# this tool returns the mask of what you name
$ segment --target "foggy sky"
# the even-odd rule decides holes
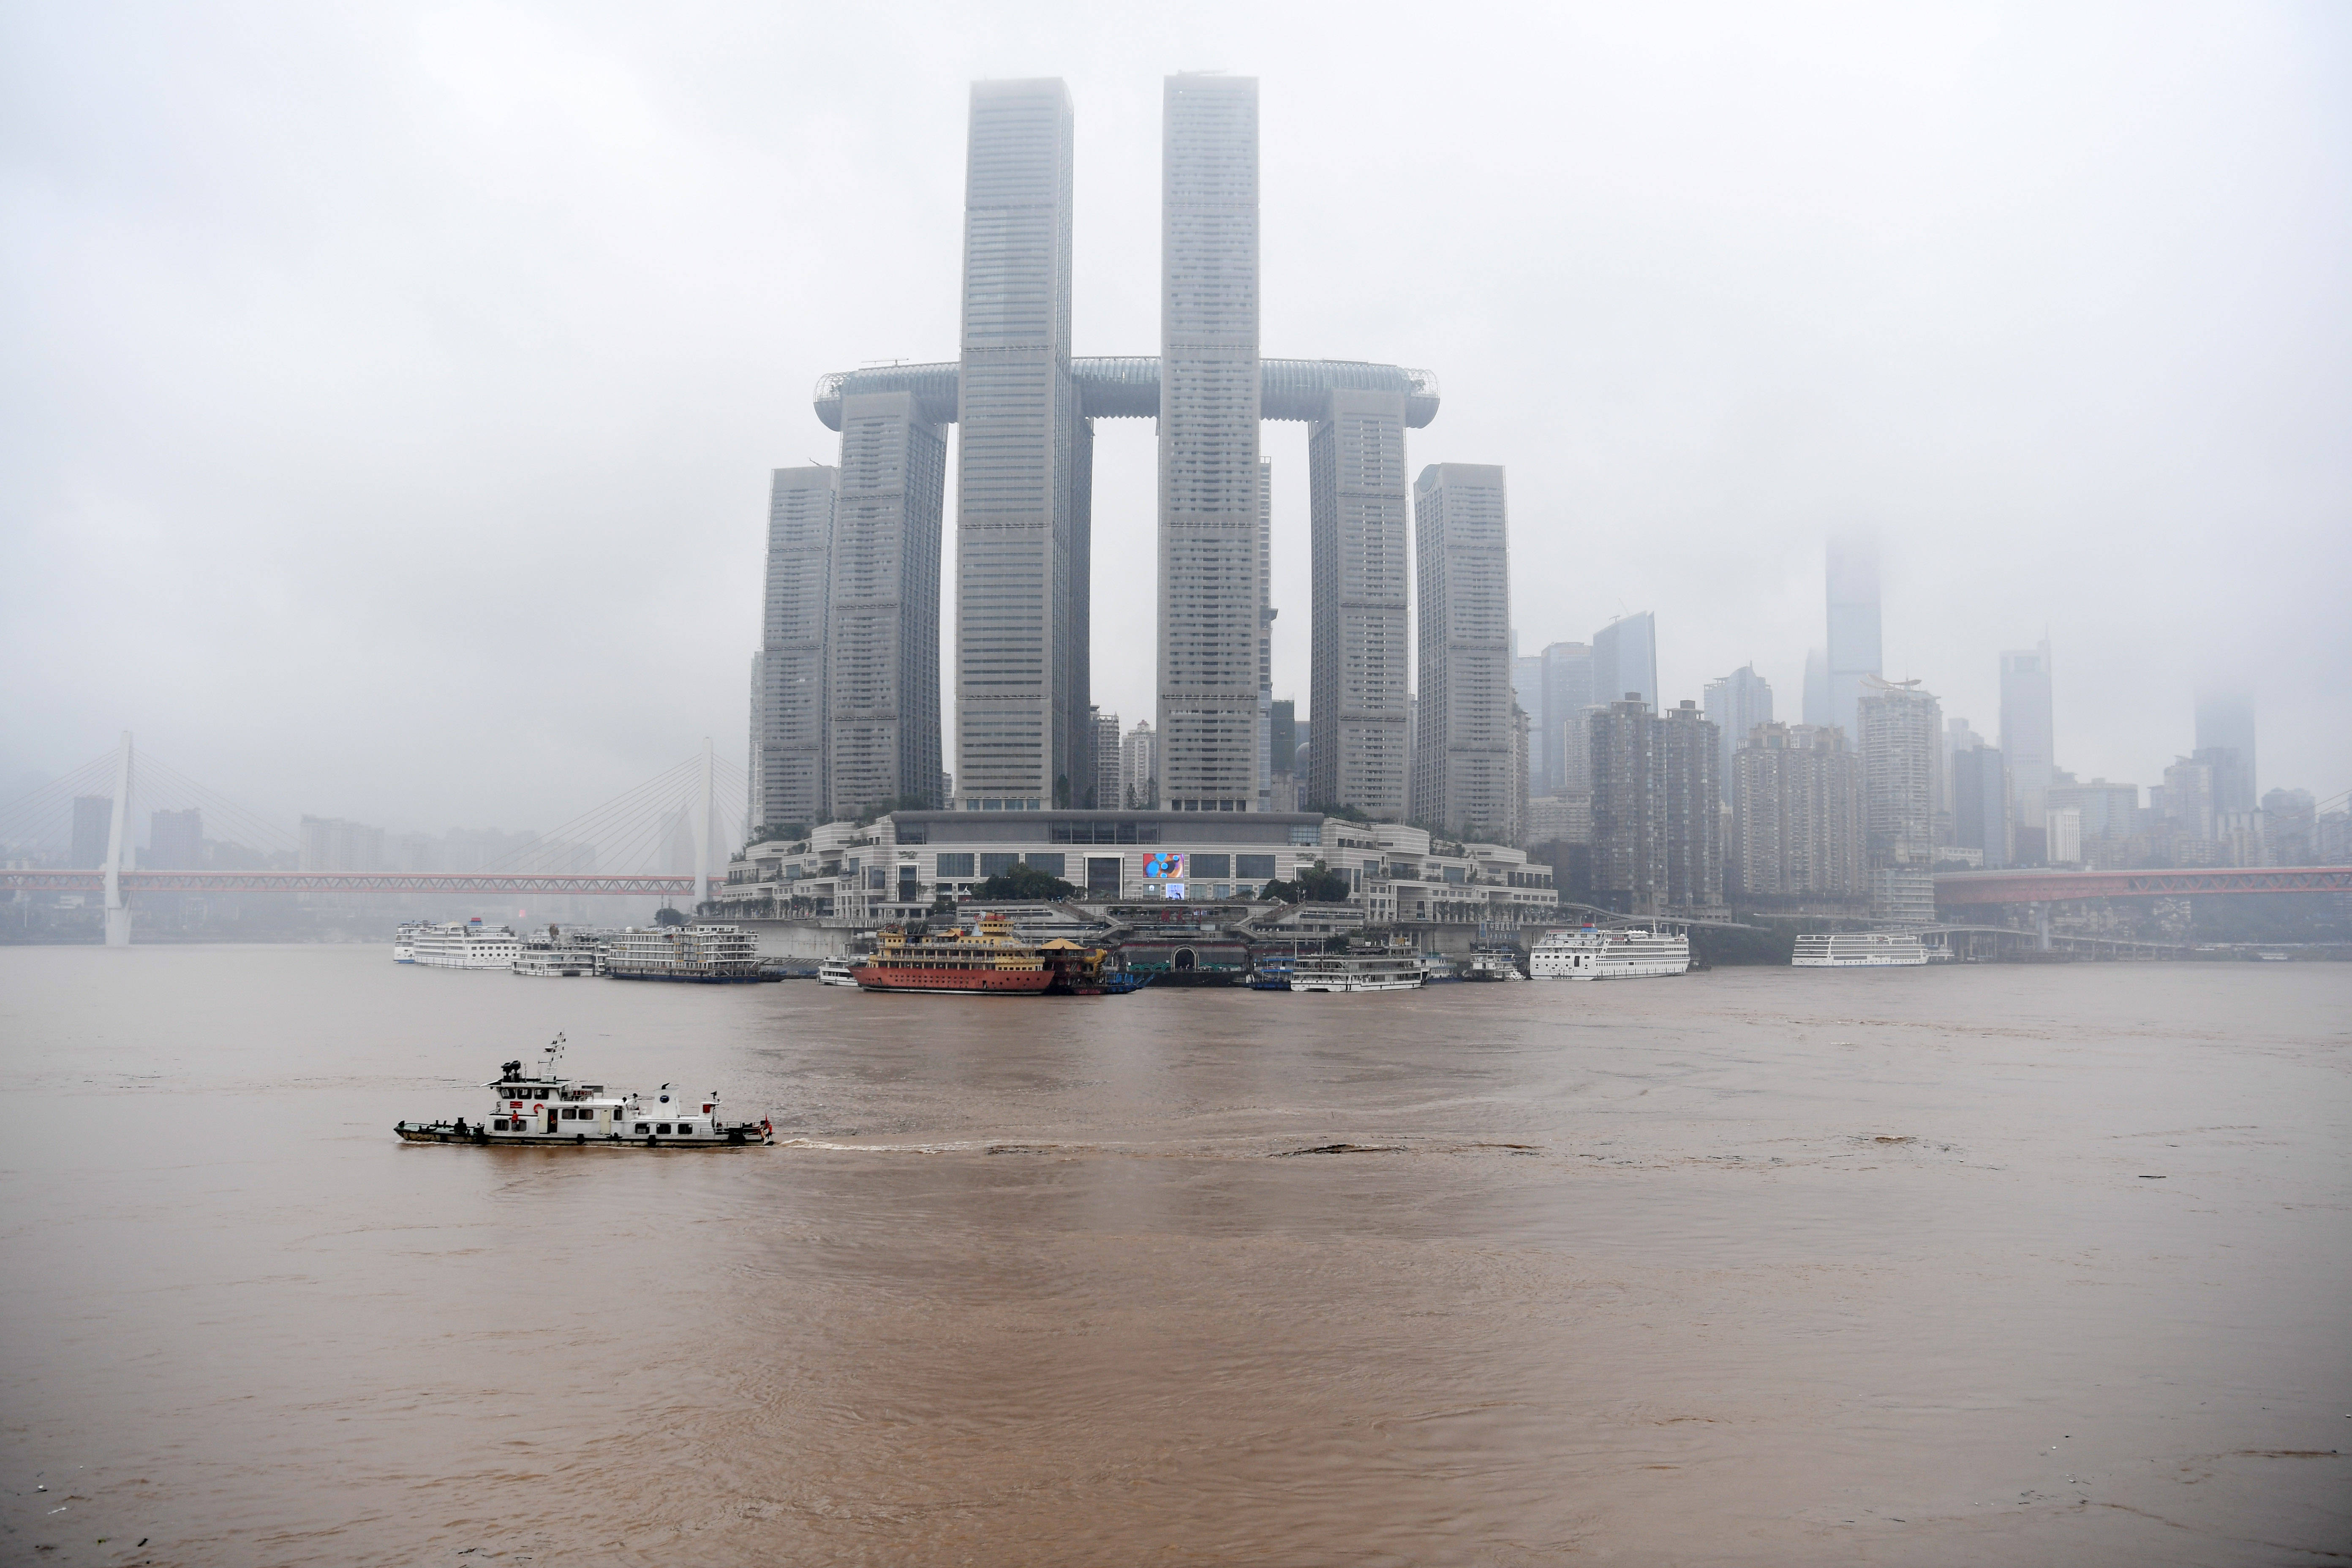
[[[1103,7],[11,4],[0,16],[0,794],[100,753],[124,726],[178,769],[254,805],[415,828],[551,826],[716,740],[740,761],[771,468],[837,458],[808,401],[818,374],[877,360],[954,357],[967,82],[977,77],[1061,75],[1076,100],[1076,353],[1156,353],[1160,79],[1215,68],[1262,79],[1265,352],[1430,367],[1444,402],[1408,458],[1505,464],[1521,651],[1654,609],[1667,702],[1752,659],[1795,718],[1806,649],[1822,639],[1823,535],[1861,523],[1882,533],[1887,674],[1916,676],[1985,736],[1997,734],[1997,651],[2053,639],[2060,765],[2147,785],[2190,742],[2190,689],[2210,669],[2259,683],[2262,785],[2352,786],[2352,26],[2341,6],[1418,7]],[[1153,703],[1151,428],[1101,425],[1095,503],[1094,698],[1132,725]],[[1266,426],[1276,481],[1276,694],[1306,699],[1308,605],[1304,426]]]

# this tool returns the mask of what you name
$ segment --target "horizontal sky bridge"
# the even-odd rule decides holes
[[[1429,371],[1360,361],[1261,359],[1261,416],[1266,420],[1311,421],[1323,416],[1326,395],[1334,390],[1387,392],[1404,395],[1407,426],[1423,428],[1434,420],[1440,402],[1436,377]],[[914,393],[922,417],[935,424],[953,424],[958,417],[959,363],[885,365],[828,374],[818,380],[814,395],[816,415],[828,428],[840,429],[842,397],[853,395],[896,392]],[[1091,418],[1155,418],[1160,412],[1160,360],[1155,356],[1075,358],[1070,362],[1083,416]]]

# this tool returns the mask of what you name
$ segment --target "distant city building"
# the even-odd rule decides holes
[[[1139,721],[1121,742],[1121,771],[1124,797],[1123,809],[1157,809],[1159,768],[1157,738],[1149,721]]]
[[[843,398],[841,455],[830,560],[826,669],[828,805],[834,816],[855,817],[894,804],[940,805],[931,794],[942,763],[940,630],[942,511],[945,489],[947,432],[922,417],[914,395],[899,392],[852,395]]]
[[[1532,795],[1540,795],[1546,790],[1545,754],[1541,740],[1542,690],[1542,658],[1540,655],[1517,655],[1515,630],[1511,665],[1511,682],[1513,700],[1530,719],[1531,731],[1535,738],[1528,759],[1528,779]]]
[[[181,810],[157,810],[152,813],[149,847],[142,858],[143,867],[150,869],[199,869],[205,865],[202,809],[191,807]]]
[[[2237,689],[2199,689],[2195,699],[2195,755],[2213,754],[2215,810],[2222,812],[2242,812],[2255,809],[2258,798],[2255,704],[2252,692]]]
[[[2235,867],[2258,868],[2280,863],[2272,856],[2267,815],[2259,809],[2217,813],[2215,839],[2223,850],[2223,863]]]
[[[2163,784],[2151,789],[2151,812],[2160,825],[2171,833],[2194,839],[2210,841],[2216,837],[2216,773],[2210,761],[2182,756],[2165,770]]]
[[[1079,477],[1091,474],[1091,435],[1071,373],[1073,117],[1070,97],[1059,79],[979,81],[971,88],[958,409],[956,684],[958,805],[974,809],[1042,809],[1070,789],[1086,741],[1089,504]],[[1246,559],[1233,563],[1230,607],[1250,602]],[[1239,660],[1245,679],[1251,653],[1245,631]],[[1247,767],[1247,726],[1234,739]],[[1254,461],[1236,482],[1254,489]],[[1162,571],[1163,606],[1175,586]]]
[[[2082,814],[2078,807],[2069,806],[2045,810],[2045,858],[2053,866],[2078,865],[2083,859]]]
[[[1404,443],[1407,402],[1402,394],[1334,389],[1309,433],[1312,571],[1310,709],[1316,729],[1306,792],[1314,805],[1349,805],[1380,821],[1400,819],[1407,814],[1410,776],[1411,717],[1408,705],[1408,505]]]
[[[2053,696],[2050,644],[2045,637],[2032,649],[2003,651],[2000,656],[2000,746],[2009,765],[2016,820],[2040,830],[2043,825],[2047,790],[2052,783],[2054,767]]]
[[[1167,79],[1164,92],[1159,534],[1160,548],[1159,711],[1162,800],[1175,811],[1244,811],[1257,804],[1258,647],[1263,629],[1257,566],[1261,515],[1258,85],[1255,78],[1184,73]]]
[[[1653,716],[1645,704],[1628,699],[1597,708],[1589,716],[1593,786],[1591,802],[1593,886],[1598,896],[1630,914],[1702,913],[1722,906],[1723,854],[1716,736],[1695,702],[1686,701],[1664,716]]]
[[[1589,712],[1608,695],[1596,687],[1593,648],[1589,644],[1575,642],[1553,643],[1542,650],[1540,706],[1531,711],[1541,754],[1545,794],[1562,796],[1589,796],[1591,788]]]
[[[1982,868],[1998,869],[2011,865],[2012,812],[2010,802],[2008,773],[2001,751],[1979,743],[1951,753],[1950,767],[1954,847],[1977,853]]]
[[[759,668],[762,690],[754,704],[760,729],[758,772],[761,791],[751,815],[761,823],[814,825],[830,816],[826,757],[826,621],[838,472],[829,466],[814,465],[772,471]]]
[[[1572,795],[1549,795],[1531,798],[1528,806],[1528,844],[1536,845],[1555,842],[1587,844],[1591,842],[1592,827],[1591,802],[1588,793]]]
[[[1757,725],[1734,758],[1741,780],[1734,793],[1733,839],[1727,879],[1746,897],[1853,899],[1865,890],[1864,808],[1861,761],[1836,727],[1771,723]]]
[[[1425,467],[1414,485],[1414,507],[1420,595],[1419,634],[1420,709],[1412,808],[1414,818],[1444,836],[1516,845],[1525,786],[1525,764],[1511,685],[1507,501],[1504,469],[1497,466],[1450,463]]]
[[[1870,676],[1864,680],[1857,707],[1860,725],[1859,750],[1863,763],[1868,852],[1873,868],[1931,866],[1940,713],[1938,700],[1909,681],[1897,683]]]
[[[1096,708],[1089,710],[1093,733],[1088,752],[1095,767],[1085,804],[1087,809],[1123,809],[1125,803],[1123,739],[1118,714]]]
[[[2273,865],[2283,866],[2305,866],[2322,863],[2316,858],[2315,799],[2309,790],[2275,788],[2264,794],[2261,808],[2264,820]]]
[[[2078,812],[2084,855],[2088,858],[2095,847],[2105,847],[2105,859],[2120,858],[2122,842],[2140,832],[2138,785],[2127,783],[2112,783],[2102,778],[2084,783],[2074,782],[2053,784],[2046,793],[2046,810],[2073,809]]]
[[[1805,668],[1801,710],[1802,722],[1811,728],[1837,727],[1831,700],[1827,651],[1816,647],[1808,651]]]
[[[1874,531],[1856,530],[1832,536],[1825,553],[1828,697],[1831,721],[1850,734],[1859,735],[1858,707],[1866,681],[1883,674],[1878,548]]]
[[[750,816],[755,818],[761,814],[765,802],[763,739],[767,729],[766,698],[763,653],[756,651],[751,656],[750,666],[747,762],[748,781],[747,805]],[[746,822],[747,831],[755,832],[761,825],[756,822]]]
[[[299,821],[298,869],[304,871],[367,872],[382,869],[383,836],[382,828],[340,819],[320,818],[305,815]]]
[[[1593,702],[1612,704],[1636,693],[1641,703],[1654,709],[1658,704],[1657,656],[1654,614],[1647,611],[1618,618],[1594,634],[1591,643]]]
[[[1296,702],[1293,698],[1270,701],[1270,768],[1276,776],[1293,774],[1301,728],[1296,717]]]
[[[1272,563],[1272,460],[1262,457],[1259,465],[1257,534],[1256,538],[1258,689],[1256,710],[1257,810],[1283,809],[1273,805],[1274,783],[1272,686],[1272,626],[1278,614],[1271,603]]]
[[[74,801],[70,853],[70,867],[79,869],[101,868],[106,862],[111,833],[112,797],[78,796]]]
[[[1773,696],[1770,686],[1749,664],[1703,688],[1705,716],[1717,727],[1720,750],[1718,774],[1726,796],[1724,804],[1736,809],[1737,774],[1732,762],[1737,752],[1758,725],[1773,722]]]

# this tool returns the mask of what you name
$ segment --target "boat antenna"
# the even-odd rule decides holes
[[[543,1051],[546,1058],[545,1076],[551,1077],[566,1043],[564,1035],[560,1031],[558,1035]]]

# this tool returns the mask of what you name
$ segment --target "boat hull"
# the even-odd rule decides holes
[[[931,969],[901,969],[881,966],[861,966],[851,972],[860,988],[867,991],[957,994],[1036,994],[1045,992],[1055,980],[1052,970]]]
[[[1928,963],[1927,955],[1923,952],[1914,956],[1881,956],[1826,958],[1798,957],[1791,961],[1791,967],[1851,968],[1879,967],[1922,967]]]
[[[1402,991],[1421,988],[1422,982],[1415,978],[1372,978],[1350,980],[1307,980],[1295,977],[1287,988],[1294,993],[1318,993],[1331,994]]]
[[[625,1137],[615,1133],[595,1138],[583,1134],[552,1135],[491,1131],[470,1124],[462,1135],[448,1122],[421,1123],[395,1122],[394,1131],[405,1142],[493,1146],[527,1145],[616,1149],[715,1149],[761,1145],[772,1138],[757,1122],[727,1129],[721,1136],[702,1138]]]

